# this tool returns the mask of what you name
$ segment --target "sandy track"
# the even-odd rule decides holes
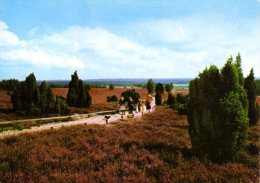
[[[19,135],[25,133],[37,132],[38,131],[53,129],[57,129],[66,126],[70,126],[82,124],[94,124],[105,125],[106,123],[105,119],[104,121],[104,116],[106,115],[101,115],[97,116],[86,118],[81,119],[73,121],[63,122],[57,122],[45,124],[38,127],[38,126],[31,127],[30,129],[16,130],[14,130],[4,131],[0,133],[0,138],[3,138],[9,136],[15,135]],[[112,117],[108,120],[108,124],[122,119],[120,114],[114,114],[109,116],[111,116]],[[141,112],[137,113],[134,112],[134,118],[143,116],[142,115]],[[125,119],[127,118],[127,114],[129,113],[127,113],[122,117]]]

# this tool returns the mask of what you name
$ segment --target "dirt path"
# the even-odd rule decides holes
[[[13,135],[17,135],[25,133],[29,133],[39,131],[51,129],[55,129],[66,126],[70,126],[82,124],[94,124],[105,125],[106,123],[105,119],[104,118],[105,115],[98,115],[100,116],[95,116],[87,118],[85,118],[73,121],[63,122],[57,122],[45,124],[38,127],[38,126],[31,127],[30,129],[16,130],[14,130],[4,131],[0,133],[0,138],[2,138]],[[112,122],[113,122],[117,121],[121,119],[121,115],[119,114],[114,114],[112,115],[108,115],[112,117],[108,120],[108,124]],[[134,118],[143,116],[141,112],[137,113],[134,112]],[[122,117],[125,119],[127,118],[127,114],[129,113],[127,113]]]

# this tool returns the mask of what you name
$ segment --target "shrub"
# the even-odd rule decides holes
[[[163,94],[164,92],[164,85],[161,83],[157,83],[155,88],[155,92],[158,93]]]
[[[156,106],[157,105],[159,106],[162,105],[162,95],[160,93],[156,92],[155,99]]]
[[[77,74],[77,71],[75,71],[74,74],[71,75],[71,80],[69,83],[69,90],[67,96],[67,102],[69,106],[76,107],[81,107],[79,108],[85,107],[89,108],[90,107],[92,102],[92,98],[90,94],[89,93],[90,88],[89,85],[84,84],[84,82],[80,79],[79,78]]]
[[[162,83],[157,83],[155,89],[156,93],[155,97],[155,101],[156,105],[162,105],[162,96],[161,96],[164,92],[164,87]]]
[[[255,82],[253,69],[251,69],[250,74],[245,78],[245,82],[244,86],[247,92],[249,108],[248,107],[248,112],[249,122],[251,125],[255,125],[259,119],[259,115],[258,108],[256,100],[257,95],[256,84]]]
[[[173,83],[170,83],[165,85],[165,89],[169,94],[173,89]]]
[[[110,90],[114,90],[114,85],[113,84],[109,84],[109,88]]]
[[[247,103],[246,92],[241,84],[239,64],[234,63],[232,57],[230,57],[220,72],[216,66],[210,66],[209,70],[207,68],[195,79],[190,82],[189,87],[189,101],[188,105],[189,107],[188,112],[189,132],[191,139],[193,152],[200,156],[205,156],[215,161],[226,161],[234,159],[236,156],[244,150],[246,139],[248,121],[247,114]],[[182,100],[180,97],[176,100]]]
[[[107,102],[114,102],[118,101],[118,99],[116,95],[111,95],[113,96],[107,96],[106,98]]]
[[[130,97],[132,98],[134,103],[136,104],[140,98],[140,96],[138,92],[137,92],[133,89],[129,90],[127,90],[121,93],[121,97],[122,96],[124,97],[124,101],[123,102],[125,103],[128,102],[126,103],[130,102]]]
[[[90,91],[86,91],[86,100],[85,107],[89,108],[91,106],[92,102],[92,97],[89,92]]]
[[[149,94],[155,93],[154,92],[155,84],[153,80],[151,79],[150,78],[147,82],[146,87]]]
[[[178,104],[177,107],[178,113],[181,115],[186,115],[187,113],[187,105],[185,104]]]

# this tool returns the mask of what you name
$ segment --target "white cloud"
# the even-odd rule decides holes
[[[8,30],[8,25],[4,22],[0,20],[0,46],[16,46],[20,44],[20,41],[18,37],[13,33]]]
[[[48,53],[48,51],[44,51],[41,49],[37,49],[33,50],[21,48],[22,49],[16,49],[8,51],[2,53],[0,57],[0,60],[19,61],[32,64],[34,65],[43,66],[48,66],[60,68],[70,68],[68,67],[77,68],[84,68],[84,63],[80,60],[75,57],[71,56],[69,57],[65,54],[52,53]]]
[[[0,62],[8,62],[8,61],[20,63],[22,62],[25,63],[38,66],[43,66],[61,68],[74,68],[83,69],[85,66],[84,62],[75,56],[62,52],[53,52],[48,46],[44,47],[40,47],[34,40],[25,41],[19,39],[17,35],[10,31],[6,23],[0,20]]]
[[[99,27],[92,28],[88,27],[72,26],[62,31],[41,37],[33,36],[35,38],[26,41],[21,39],[9,30],[5,22],[0,22],[0,32],[4,32],[5,36],[0,35],[0,39],[4,44],[0,45],[0,62],[11,62],[24,63],[40,67],[43,66],[51,68],[76,69],[81,69],[86,79],[90,76],[97,78],[136,77],[195,77],[206,65],[215,64],[221,66],[230,54],[234,54],[241,53],[243,61],[243,69],[246,75],[251,67],[255,67],[255,75],[260,76],[260,53],[259,26],[255,27],[251,32],[243,35],[233,32],[232,26],[223,24],[219,27],[218,21],[213,23],[200,21],[185,20],[177,22],[170,20],[160,20],[158,21],[149,21],[145,23],[136,23],[120,29],[123,32],[129,33],[129,35],[116,34],[103,28]],[[156,42],[156,44],[147,44],[141,41],[140,36],[144,40],[151,39],[150,43]],[[30,32],[37,32],[37,28],[30,30]],[[134,27],[130,31],[129,27]],[[136,30],[140,30],[137,35]]]

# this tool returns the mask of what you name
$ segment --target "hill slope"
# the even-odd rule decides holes
[[[257,155],[251,155],[247,158],[243,159],[242,163],[236,162],[224,164],[217,164],[191,157],[189,149],[191,144],[190,143],[188,132],[188,124],[185,116],[180,116],[174,111],[165,107],[158,107],[155,112],[144,116],[139,119],[129,119],[128,121],[120,122],[108,126],[92,125],[83,125],[67,128],[62,128],[58,130],[50,130],[33,134],[26,134],[16,137],[8,137],[0,141],[0,182],[112,182],[257,182],[258,174],[258,159]],[[259,148],[258,137],[259,139],[259,127],[251,127],[249,137],[251,148]]]

